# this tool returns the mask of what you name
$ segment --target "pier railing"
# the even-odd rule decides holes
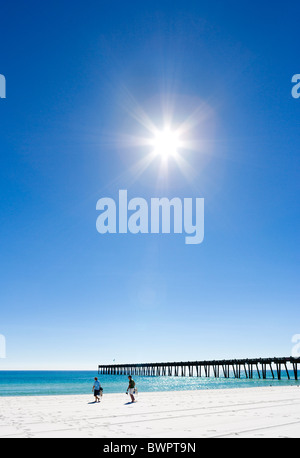
[[[131,364],[98,365],[98,374],[109,375],[126,375],[149,376],[182,376],[213,377],[217,378],[221,377],[228,378],[232,377],[252,379],[256,376],[260,379],[266,379],[268,378],[281,380],[284,373],[290,381],[290,379],[299,380],[299,372],[298,365],[300,365],[300,358],[289,357],[279,358],[276,357],[272,358],[246,359],[221,360],[207,361],[153,363]]]

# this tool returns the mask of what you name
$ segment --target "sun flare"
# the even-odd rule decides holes
[[[151,112],[147,112],[130,93],[126,91],[123,104],[129,116],[128,120],[133,120],[134,126],[126,123],[126,132],[117,135],[115,145],[135,156],[135,161],[131,166],[128,172],[133,180],[137,180],[148,170],[154,171],[156,166],[158,180],[167,180],[176,173],[176,167],[189,182],[193,181],[197,174],[197,170],[202,169],[209,159],[214,139],[211,138],[214,119],[214,114],[212,108],[204,102],[186,97],[164,96],[150,104]],[[161,110],[158,109],[161,103]]]
[[[176,156],[181,145],[180,139],[178,133],[169,129],[165,129],[156,133],[152,142],[153,150],[154,154],[160,156],[164,159],[168,159],[168,158]]]

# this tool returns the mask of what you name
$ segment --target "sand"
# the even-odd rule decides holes
[[[0,397],[0,438],[155,438],[247,438],[300,438],[300,388],[296,386],[290,387],[277,387],[173,392],[140,393],[136,404],[128,404],[129,398],[124,394],[106,394],[100,404],[93,403],[94,397],[90,395],[36,397]]]

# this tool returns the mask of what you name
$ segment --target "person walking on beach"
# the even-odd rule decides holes
[[[100,383],[97,377],[96,378],[95,376],[93,390],[96,404],[98,402],[100,402],[100,387],[101,389]]]
[[[129,392],[131,399],[132,403],[136,402],[135,401],[134,393],[135,391],[135,383],[132,378],[132,376],[128,376],[129,382],[129,384],[127,390],[127,395]]]

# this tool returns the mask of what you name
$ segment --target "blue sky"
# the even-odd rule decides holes
[[[98,363],[188,360],[262,356],[289,356],[292,350],[291,336],[300,332],[299,313],[299,190],[300,101],[291,98],[292,76],[299,72],[298,30],[299,4],[295,1],[272,5],[266,1],[117,1],[104,1],[46,2],[11,2],[1,6],[0,71],[6,78],[8,98],[0,100],[0,180],[1,204],[0,247],[1,252],[0,331],[6,338],[7,358],[0,360],[0,369],[95,369]],[[205,241],[199,246],[187,246],[180,235],[100,235],[96,230],[96,202],[103,197],[117,198],[119,189],[127,189],[130,197],[205,197]],[[137,115],[142,109],[159,128],[163,128],[164,113],[171,107],[175,124],[181,123],[198,109],[202,119],[191,131],[200,147],[196,150],[182,153],[192,172],[185,176],[172,159],[162,174],[158,159],[139,176],[134,166],[147,155],[145,148],[132,145],[127,139],[145,134]]]

